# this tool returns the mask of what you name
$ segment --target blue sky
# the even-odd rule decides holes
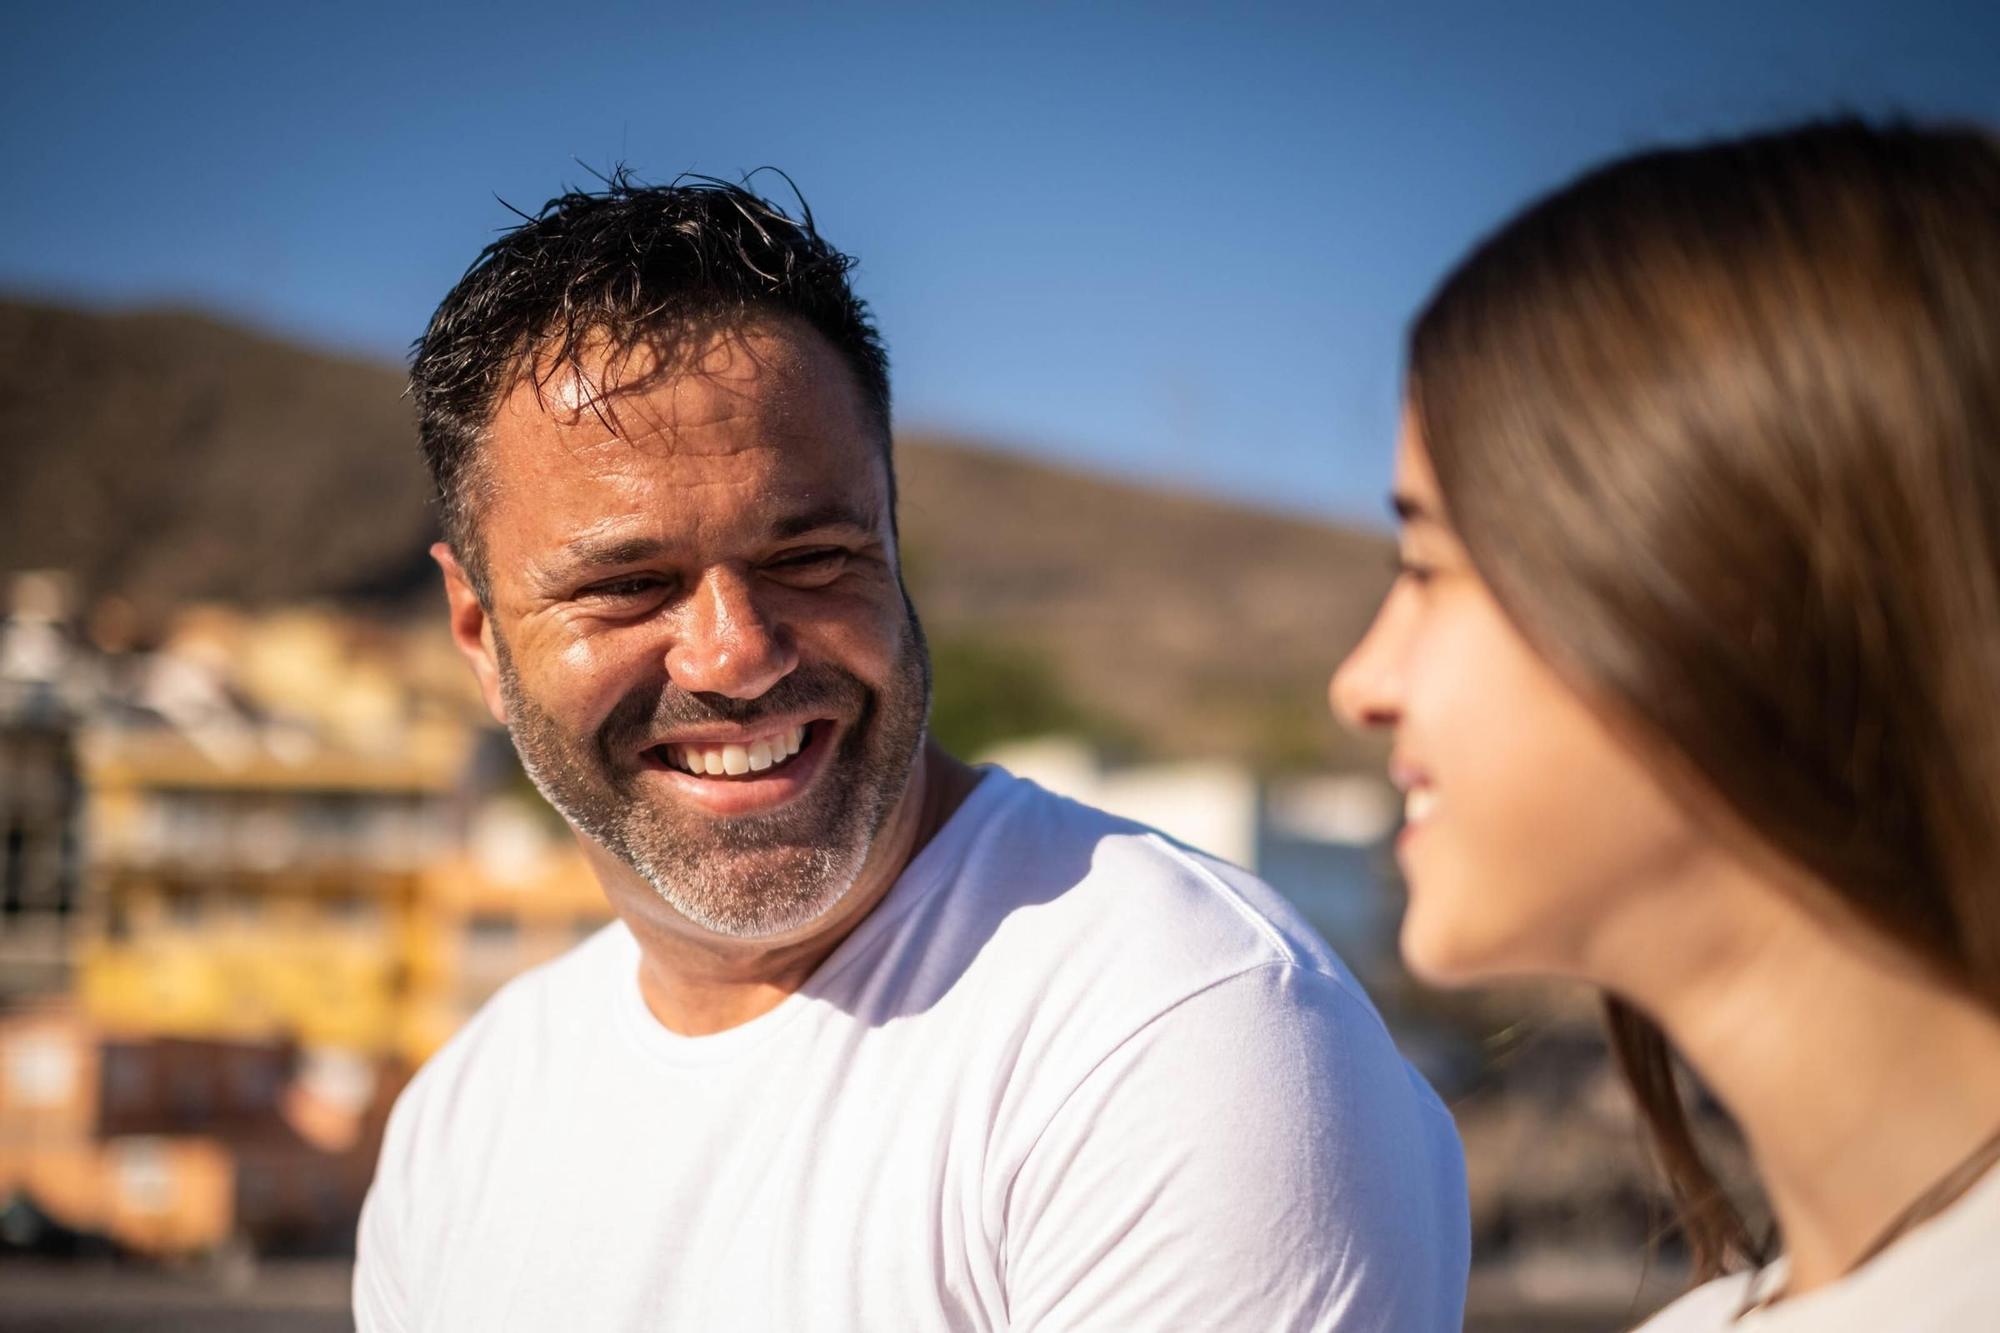
[[[857,279],[890,341],[902,425],[939,427],[1090,466],[1314,513],[1378,518],[1387,484],[1401,333],[1408,316],[1453,257],[1514,207],[1593,160],[1631,147],[1842,108],[2000,119],[2000,4],[1803,0],[1655,3],[1329,3],[1312,6],[494,4],[454,7],[404,5],[58,4],[16,7],[0,62],[0,289],[102,305],[195,304],[326,346],[398,360],[439,297],[508,215],[495,196],[528,207],[620,160],[652,179],[780,165],[800,183],[830,238],[862,259]]]

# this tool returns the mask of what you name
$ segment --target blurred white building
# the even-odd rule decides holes
[[[1118,767],[1107,766],[1089,744],[1073,737],[1051,736],[1005,743],[979,757],[1056,792],[1152,827],[1181,842],[1254,871],[1287,896],[1365,978],[1393,965],[1394,930],[1400,911],[1400,893],[1383,846],[1400,821],[1400,807],[1393,788],[1380,777],[1319,773],[1264,782],[1246,765],[1223,759],[1177,761]]]

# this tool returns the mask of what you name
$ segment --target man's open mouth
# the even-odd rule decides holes
[[[670,743],[652,747],[647,753],[666,767],[678,771],[710,778],[754,778],[788,766],[810,743],[818,722],[780,728],[770,733],[725,743],[698,742]]]

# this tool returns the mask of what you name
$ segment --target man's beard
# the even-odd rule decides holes
[[[708,931],[734,938],[761,938],[791,932],[825,915],[853,886],[873,844],[905,790],[924,732],[932,683],[927,648],[913,609],[906,604],[906,624],[889,683],[879,691],[832,665],[802,664],[755,700],[688,692],[664,680],[638,687],[621,698],[589,737],[569,732],[525,691],[503,638],[495,631],[496,663],[512,736],[525,771],[545,798],[570,824],[633,868],[675,912]],[[748,725],[766,716],[837,718],[848,724],[808,790],[774,811],[728,818],[703,814],[641,788],[638,755],[648,739],[675,729],[717,724]]]

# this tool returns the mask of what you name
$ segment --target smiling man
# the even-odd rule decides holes
[[[1448,1115],[1401,1059],[1354,979],[1273,893],[1245,873],[992,769],[971,770],[926,740],[929,657],[900,577],[886,356],[840,256],[812,228],[741,188],[706,181],[645,188],[620,180],[600,194],[565,196],[488,248],[440,307],[417,350],[412,382],[448,537],[438,545],[454,636],[538,787],[574,829],[619,920],[569,954],[507,986],[412,1082],[393,1115],[358,1237],[356,1322],[368,1330],[1458,1329],[1467,1254],[1462,1168]]]

